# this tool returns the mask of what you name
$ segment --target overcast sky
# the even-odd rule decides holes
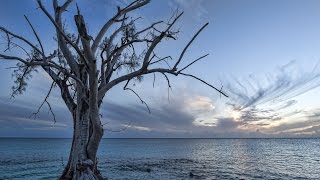
[[[157,75],[155,85],[152,86],[153,76],[144,78],[143,82],[137,83],[133,87],[150,106],[151,115],[135,95],[122,90],[123,84],[113,89],[107,94],[101,109],[102,121],[106,130],[104,137],[196,137],[216,138],[247,137],[320,137],[320,64],[320,1],[316,0],[209,0],[153,0],[150,4],[133,13],[134,17],[143,17],[138,27],[160,20],[168,20],[174,10],[178,8],[186,13],[176,26],[181,30],[177,41],[167,41],[156,50],[163,56],[170,55],[176,59],[186,43],[203,24],[209,21],[209,26],[203,31],[186,54],[182,64],[187,64],[198,57],[207,53],[211,54],[187,70],[219,88],[228,94],[229,98],[222,97],[214,90],[192,79],[179,77],[170,77],[172,88],[169,92],[164,77]],[[47,108],[43,108],[35,120],[32,116],[46,95],[51,83],[49,78],[42,72],[35,73],[25,94],[10,100],[12,81],[12,66],[16,63],[0,61],[0,137],[72,137],[72,123],[71,116],[60,98],[59,90],[55,89],[49,100],[57,117],[55,124]],[[48,51],[54,50],[55,42],[52,37],[54,29],[45,16],[37,7],[35,1],[10,0],[1,2],[0,11],[0,25],[26,37],[32,41],[37,42],[22,15],[26,14],[35,26]],[[130,0],[117,1],[97,0],[90,1],[80,0],[78,4],[85,18],[90,34],[94,36],[108,18],[114,14],[118,5],[125,6]],[[71,31],[76,29],[73,19],[75,4],[72,4],[69,11],[65,13],[67,28]],[[45,1],[46,8],[52,12],[50,1]],[[1,52],[5,49],[3,43],[5,39],[1,37]]]

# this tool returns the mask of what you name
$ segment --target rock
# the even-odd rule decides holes
[[[152,169],[148,168],[145,170],[149,173],[152,171],[150,170]]]

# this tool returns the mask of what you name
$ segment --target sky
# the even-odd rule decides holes
[[[209,21],[209,26],[200,34],[187,52],[180,67],[207,53],[211,54],[185,71],[194,74],[224,91],[230,97],[226,98],[209,87],[193,79],[185,77],[170,77],[173,90],[168,90],[164,77],[156,76],[155,86],[152,85],[153,76],[146,76],[141,83],[136,83],[133,87],[149,105],[151,114],[134,94],[122,90],[123,84],[112,89],[106,96],[100,112],[105,130],[104,138],[243,138],[320,137],[320,31],[320,2],[316,0],[207,0],[154,0],[149,4],[130,15],[143,18],[138,24],[138,28],[159,20],[168,20],[177,8],[185,13],[175,27],[181,30],[178,39],[164,42],[157,50],[161,56],[171,55],[174,59],[178,57],[186,44],[203,24]],[[32,116],[45,97],[51,83],[47,75],[41,71],[34,73],[26,92],[22,95],[11,98],[11,88],[14,84],[10,67],[16,63],[0,60],[0,137],[72,137],[72,119],[61,99],[59,90],[55,88],[49,100],[57,117],[55,123],[46,106],[42,109],[37,117]],[[0,25],[26,37],[33,42],[37,42],[23,16],[27,15],[38,31],[47,51],[53,50],[55,43],[52,37],[54,29],[44,14],[38,9],[35,1],[24,1],[13,0],[0,2]],[[101,0],[86,1],[78,0],[78,5],[87,23],[89,33],[95,36],[105,21],[116,13],[116,6],[125,6],[130,0],[113,1]],[[73,19],[75,4],[73,3],[63,17],[66,21],[68,30],[72,31],[76,29]],[[51,1],[44,1],[44,5],[52,13]],[[4,50],[4,38],[1,34],[0,51]]]

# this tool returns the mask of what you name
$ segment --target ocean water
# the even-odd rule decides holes
[[[104,139],[100,147],[99,156],[99,161],[100,169],[105,177],[111,179],[168,179],[172,180],[177,179],[320,179],[320,139]],[[0,139],[0,179],[57,179],[67,161],[71,139]],[[190,178],[190,172],[194,175]]]

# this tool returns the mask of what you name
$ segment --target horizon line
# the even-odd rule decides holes
[[[191,138],[187,137],[162,137],[138,137],[134,138],[128,137],[118,137],[120,138],[114,137],[116,138],[101,138],[104,139],[320,139],[320,137],[242,137],[244,138],[236,137],[214,137],[210,138],[194,137]],[[72,139],[72,137],[0,137],[0,139]]]

